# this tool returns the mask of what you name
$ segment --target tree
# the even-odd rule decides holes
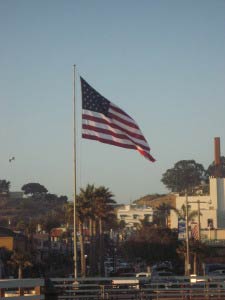
[[[210,247],[198,240],[193,239],[191,240],[190,241],[190,253],[193,257],[193,268],[192,272],[193,274],[197,274],[199,275],[202,268],[203,259],[211,254],[209,253],[213,251]]]
[[[151,225],[143,226],[141,228],[122,244],[120,250],[125,257],[134,262],[138,256],[140,258],[144,261],[149,265],[154,264],[161,261],[176,261],[177,257],[176,249],[178,245],[177,234],[168,228],[163,228],[155,227]]]
[[[64,206],[65,221],[67,225],[68,226],[73,224],[74,216],[74,203],[72,202],[67,202]]]
[[[90,243],[89,259],[90,265],[90,273],[93,274],[97,269],[97,258],[95,254],[97,253],[97,248],[99,245],[99,253],[98,258],[100,258],[100,269],[103,270],[104,244],[103,234],[106,223],[112,224],[114,220],[112,210],[113,212],[112,204],[116,202],[112,199],[113,195],[109,190],[109,189],[102,186],[97,188],[93,185],[88,184],[85,189],[81,188],[80,193],[77,198],[77,205],[76,210],[78,215],[80,236],[81,254],[81,264],[82,274],[84,274],[84,244],[82,231],[84,225],[88,226],[89,224]]]
[[[48,191],[44,186],[38,183],[29,183],[24,185],[23,185],[21,189],[21,190],[25,192],[23,193],[26,195],[30,195],[34,197],[35,198],[40,198],[44,196]]]
[[[202,264],[206,258],[213,257],[215,257],[217,252],[215,247],[212,247],[200,241],[192,239],[190,239],[190,250],[191,260],[190,260],[192,267],[192,273],[200,275],[201,273],[202,268]],[[182,242],[177,249],[177,253],[181,259],[186,258],[186,246],[185,242]]]
[[[200,164],[197,163],[193,160],[183,160],[176,162],[173,168],[167,170],[163,175],[161,180],[167,188],[171,190],[173,192],[181,192],[179,193],[185,192],[186,189],[190,192],[188,193],[193,193],[195,187],[200,185],[205,179],[205,171],[204,167]]]
[[[0,180],[0,194],[8,194],[9,192],[10,186],[10,182],[5,180]]]
[[[80,235],[79,236],[80,246],[81,268],[81,272],[82,276],[85,276],[86,272],[85,267],[86,269],[85,254],[85,248],[83,236],[83,230],[84,224],[87,228],[89,224],[90,244],[89,259],[91,266],[91,271],[98,268],[93,266],[96,261],[95,257],[94,259],[95,247],[96,243],[95,242],[95,235],[93,223],[95,224],[93,209],[93,205],[95,194],[95,186],[90,184],[88,184],[85,188],[81,188],[80,191],[79,195],[77,196],[76,211]]]
[[[53,203],[57,201],[58,199],[57,195],[49,193],[46,193],[45,198],[46,201],[51,202]]]
[[[182,205],[180,210],[174,208],[173,211],[177,214],[178,218],[182,219],[186,219],[186,207],[184,204]],[[192,221],[194,218],[198,216],[198,211],[196,210],[190,212],[188,209],[188,222]],[[189,206],[188,207],[189,209]]]
[[[208,168],[206,173],[208,177],[212,176],[214,177],[219,174],[219,177],[224,178],[225,178],[225,157],[223,156],[221,156],[220,159],[220,165],[218,166],[216,166],[214,161],[210,164]]]
[[[160,225],[162,227],[168,227],[168,221],[170,214],[171,209],[173,209],[171,205],[165,203],[161,203],[156,209],[154,216],[157,220],[158,225]]]
[[[12,255],[9,261],[8,260],[8,264],[15,268],[18,268],[18,277],[19,279],[23,278],[23,270],[27,267],[31,267],[32,265],[31,261],[31,257],[30,253],[26,252],[22,252],[17,249],[12,253]]]
[[[61,220],[59,215],[54,211],[50,212],[49,212],[43,217],[39,220],[42,225],[43,229],[47,232],[50,233],[50,232],[53,228],[60,227],[61,223]]]
[[[16,225],[16,230],[23,232],[25,232],[25,230],[27,227],[27,223],[23,220],[19,220]]]
[[[95,197],[94,204],[95,216],[97,217],[99,225],[99,239],[100,245],[99,243],[100,263],[100,271],[101,275],[104,275],[104,241],[103,237],[104,229],[104,224],[108,218],[110,220],[110,216],[114,214],[113,206],[111,205],[115,204],[115,200],[113,200],[113,195],[108,188],[104,187],[105,186],[101,186],[95,190]]]
[[[64,195],[60,195],[62,196],[58,197],[58,202],[64,204],[66,204],[68,200],[68,197]]]

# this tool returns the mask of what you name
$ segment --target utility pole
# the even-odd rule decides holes
[[[201,210],[201,206],[200,208],[201,203],[206,203],[211,204],[211,199],[209,202],[197,200],[198,201],[191,201],[187,203],[195,203],[197,204],[198,220],[198,238],[200,242],[201,240],[201,224],[200,220]]]
[[[188,218],[188,198],[187,189],[185,192],[186,211],[186,257],[185,274],[187,276],[189,276],[190,272],[190,261],[189,244],[189,235]]]
[[[201,232],[200,217],[200,200],[197,200],[198,210],[198,236],[200,242],[201,240]]]

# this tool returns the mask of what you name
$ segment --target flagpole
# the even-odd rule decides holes
[[[75,71],[76,66],[74,64],[73,69],[73,103],[74,113],[73,120],[74,140],[73,145],[74,153],[74,234],[73,232],[74,238],[74,278],[76,282],[77,274],[77,239],[76,220],[76,113],[75,88],[75,81],[76,69]]]

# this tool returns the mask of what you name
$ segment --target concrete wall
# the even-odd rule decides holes
[[[216,222],[217,224],[216,228],[225,228],[225,179],[223,178],[210,178],[210,194],[212,201],[212,205],[217,211],[217,220]]]
[[[201,235],[202,239],[213,240],[225,240],[225,229],[208,229],[206,230],[201,230]]]
[[[189,196],[188,199],[189,211],[198,211],[198,206],[197,201],[200,201],[200,210],[201,214],[200,219],[201,229],[208,229],[208,223],[210,219],[213,219],[213,228],[225,228],[225,178],[210,178],[210,194],[206,196]],[[177,214],[173,211],[171,211],[171,228],[178,228],[178,219]],[[185,205],[186,201],[185,197],[176,196],[176,206],[177,210],[181,209],[182,205]],[[197,222],[197,217],[191,221]]]

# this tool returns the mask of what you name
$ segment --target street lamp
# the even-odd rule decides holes
[[[84,277],[86,277],[87,273],[86,275],[87,271],[87,259],[88,255],[86,253],[84,256]]]

